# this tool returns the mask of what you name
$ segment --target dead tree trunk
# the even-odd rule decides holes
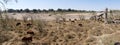
[[[106,8],[105,11],[105,23],[108,23],[108,8]]]

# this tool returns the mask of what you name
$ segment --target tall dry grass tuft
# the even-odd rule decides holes
[[[85,20],[85,17],[82,15],[80,15],[79,18],[81,20]]]
[[[47,35],[47,30],[44,29],[47,24],[47,22],[43,20],[39,19],[41,20],[36,20],[32,19],[31,21],[35,27],[36,29],[39,33],[39,35],[41,38]]]
[[[10,30],[7,28],[10,28],[9,25],[10,27],[9,22],[10,24],[10,20],[7,15],[1,15],[1,16],[0,22],[1,30]]]
[[[10,30],[12,26],[8,23],[12,22],[10,18],[9,20],[9,17],[6,15],[8,15],[6,9],[7,11],[6,4],[10,1],[12,0],[1,0],[0,3],[2,6],[3,7],[0,7],[1,8],[0,11],[0,28],[1,26],[0,30]],[[14,1],[17,2],[17,0]],[[5,11],[2,11],[3,10]]]

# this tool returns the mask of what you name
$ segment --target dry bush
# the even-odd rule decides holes
[[[59,15],[57,15],[56,18],[56,22],[58,23],[62,22],[66,22],[66,16],[63,14]]]
[[[39,20],[33,20],[33,24],[35,25],[37,31],[39,31],[39,36],[42,38],[46,36],[47,34],[47,30],[44,29],[47,23],[45,22],[47,21]]]
[[[79,17],[80,20],[85,20],[85,16],[81,15]]]

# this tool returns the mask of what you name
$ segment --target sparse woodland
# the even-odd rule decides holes
[[[64,21],[59,20],[59,18],[56,18],[56,21],[45,21],[41,19],[42,20],[33,20],[35,19],[31,17],[30,21],[29,19],[28,21],[26,17],[24,17],[24,20],[19,20],[12,18],[10,18],[6,16],[4,17],[2,16],[4,11],[2,13],[1,11],[0,20],[0,45],[114,45],[115,43],[120,41],[120,34],[119,36],[120,32],[120,24],[105,24],[105,23],[101,21],[91,20],[86,20],[85,21],[84,16],[80,16],[80,20],[73,20],[65,21],[65,18]],[[54,10],[52,9],[46,10],[42,10],[42,12],[39,8],[38,10],[36,9],[31,10],[27,9],[23,10],[24,9],[16,10],[12,9],[8,9],[7,12],[10,13],[16,13],[14,12],[21,13],[28,13],[32,12],[36,13],[41,12],[41,13],[46,12],[54,12]],[[57,12],[58,13],[64,13],[64,11],[67,12],[80,12],[78,11],[69,9],[67,10],[58,9]],[[85,11],[80,11],[83,12]],[[88,10],[87,12],[89,12]],[[92,12],[94,12],[93,10]],[[8,13],[7,15],[9,15]],[[117,15],[116,17],[118,17]]]

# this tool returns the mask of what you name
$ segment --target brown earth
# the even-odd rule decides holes
[[[54,21],[48,22],[32,21],[34,22],[28,21],[15,21],[12,23],[12,27],[13,26],[11,30],[0,30],[1,34],[0,32],[0,45],[25,45],[25,42],[22,41],[22,38],[26,36],[28,34],[26,33],[28,30],[32,30],[35,34],[36,35],[32,35],[33,39],[31,42],[28,42],[29,45],[114,45],[115,42],[119,42],[120,41],[119,37],[120,39],[120,30],[119,32],[120,28],[119,29],[120,25],[118,24],[105,24],[101,22],[94,21],[88,20],[77,20],[79,21],[72,22],[70,21],[57,23]],[[31,25],[33,26],[27,26],[25,25],[29,23],[33,24]],[[21,24],[17,26],[16,25],[17,22],[20,22]],[[82,24],[81,26],[78,24]]]

